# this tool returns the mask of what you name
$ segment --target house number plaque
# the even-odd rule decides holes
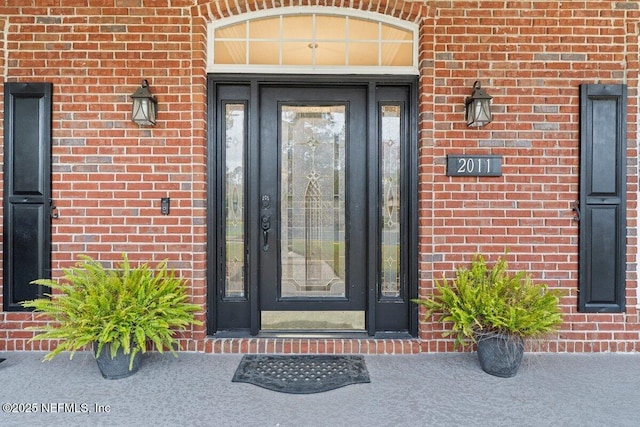
[[[494,155],[447,155],[447,176],[502,176],[502,156]]]

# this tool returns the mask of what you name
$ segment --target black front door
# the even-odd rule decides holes
[[[415,334],[417,329],[417,307],[408,301],[417,294],[417,171],[415,79],[402,80],[380,77],[324,78],[303,76],[284,79],[260,75],[243,79],[233,76],[209,76],[209,118],[208,283],[208,332],[220,336],[291,332],[365,333],[369,335]]]
[[[260,162],[259,166],[260,228],[262,240],[259,253],[258,275],[260,294],[261,329],[339,329],[365,330],[366,272],[365,257],[367,220],[366,211],[366,91],[362,88],[298,88],[268,87],[261,90],[260,105]]]

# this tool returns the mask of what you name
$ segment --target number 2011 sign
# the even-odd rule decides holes
[[[502,176],[502,156],[492,155],[447,155],[447,176]]]

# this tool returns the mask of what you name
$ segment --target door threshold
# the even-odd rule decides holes
[[[373,338],[368,335],[366,331],[360,330],[346,331],[348,330],[306,330],[302,331],[296,330],[266,330],[261,332],[254,338],[285,338],[308,339],[315,339],[322,338],[333,339],[337,338],[354,339],[360,339]]]

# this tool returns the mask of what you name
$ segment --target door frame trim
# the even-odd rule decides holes
[[[216,122],[218,102],[216,95],[218,86],[237,84],[247,86],[249,95],[247,124],[248,128],[246,160],[250,165],[256,160],[259,132],[251,130],[259,129],[259,118],[255,111],[260,88],[268,85],[311,86],[362,86],[367,88],[367,124],[368,146],[377,146],[377,122],[371,117],[377,117],[376,85],[406,87],[408,92],[407,112],[406,151],[403,157],[406,172],[402,188],[409,196],[402,216],[407,222],[407,228],[402,234],[407,253],[400,271],[407,286],[406,293],[407,302],[417,297],[418,289],[418,99],[418,78],[414,76],[355,75],[351,76],[310,75],[235,74],[207,74],[208,107],[207,118],[208,122],[207,143],[208,150],[207,165],[207,183],[211,196],[207,198],[207,332],[209,336],[228,337],[257,336],[260,332],[260,307],[258,299],[258,268],[252,268],[257,261],[251,257],[260,248],[254,227],[246,227],[246,274],[248,296],[247,301],[251,327],[227,329],[220,326],[217,316],[220,293],[217,276],[221,266],[220,252],[225,248],[218,246],[217,237],[222,231],[218,222],[218,213],[224,198],[218,193],[219,180],[217,166],[218,160]],[[392,331],[376,330],[376,307],[380,302],[377,296],[379,274],[377,250],[379,238],[377,227],[379,214],[373,202],[368,205],[369,231],[368,256],[374,256],[375,262],[370,263],[365,275],[367,281],[366,324],[368,336],[384,338],[399,336],[416,337],[418,329],[418,306],[409,302],[407,307],[408,329],[404,331]],[[251,174],[247,177],[246,220],[248,224],[257,223],[259,212],[258,195],[248,193],[253,188],[257,188],[258,174]],[[370,188],[369,195],[378,191]],[[368,154],[370,162],[372,154]]]

